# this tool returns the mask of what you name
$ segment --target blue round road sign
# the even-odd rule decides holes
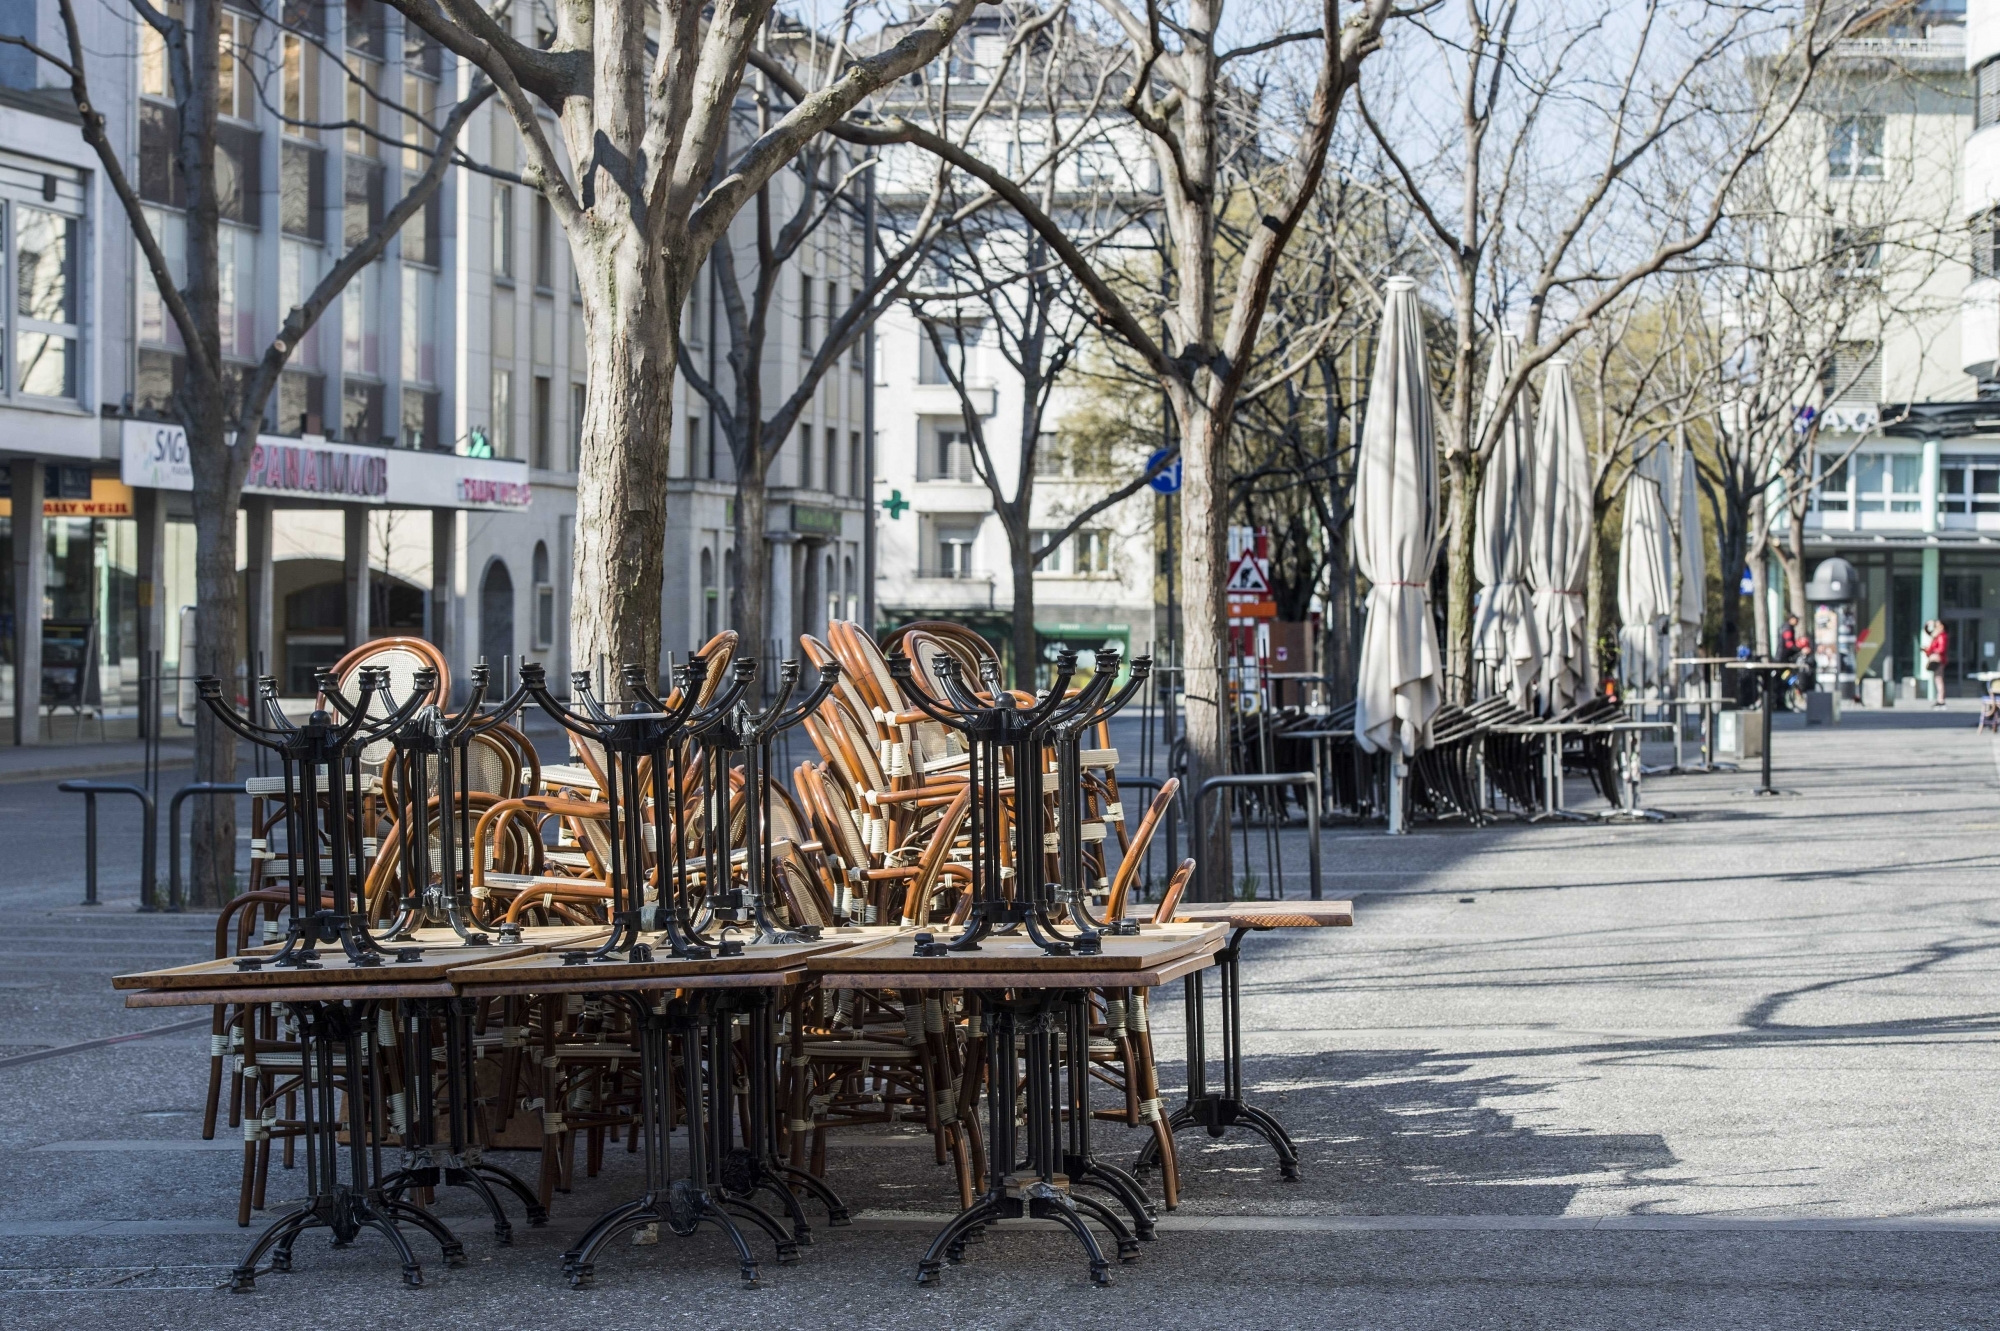
[[[1152,489],[1160,494],[1169,495],[1179,492],[1182,484],[1182,461],[1177,455],[1170,464],[1153,476],[1149,483]],[[1145,472],[1152,472],[1168,454],[1168,449],[1157,449],[1148,457]]]

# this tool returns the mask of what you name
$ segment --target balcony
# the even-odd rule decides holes
[[[1985,278],[1968,283],[1962,294],[1960,315],[1961,359],[1965,373],[1982,382],[1995,379],[1996,362],[2000,362],[2000,280]]]

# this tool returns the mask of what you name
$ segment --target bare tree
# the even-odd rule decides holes
[[[193,482],[196,582],[196,671],[235,680],[242,662],[241,602],[236,568],[237,514],[250,458],[280,375],[295,349],[350,280],[381,255],[388,242],[436,192],[466,121],[494,90],[482,81],[435,123],[391,102],[390,108],[422,125],[431,145],[424,151],[427,168],[383,218],[351,247],[285,320],[248,370],[225,363],[221,328],[222,290],[219,267],[222,175],[216,169],[216,127],[223,76],[259,75],[249,54],[224,43],[220,0],[186,0],[179,18],[144,0],[131,0],[131,8],[158,42],[177,116],[172,163],[176,192],[186,200],[183,284],[107,131],[105,117],[92,96],[86,48],[72,0],[57,0],[66,49],[57,53],[16,35],[0,41],[25,48],[67,78],[86,139],[125,215],[150,277],[185,348],[187,376],[174,397],[173,410],[186,432]],[[216,905],[232,896],[236,840],[233,803],[203,800],[194,817],[190,897],[197,904]],[[195,779],[229,783],[236,774],[236,742],[202,711],[196,715]]]
[[[1226,634],[1227,437],[1267,308],[1279,262],[1319,188],[1340,102],[1380,40],[1393,0],[1365,0],[1343,25],[1335,0],[1323,0],[1315,29],[1285,32],[1235,48],[1220,45],[1224,9],[1220,0],[1191,0],[1170,16],[1155,4],[1138,13],[1121,0],[1097,0],[1097,5],[1138,51],[1138,70],[1124,96],[1124,109],[1143,129],[1162,176],[1169,287],[1163,343],[1120,288],[1119,270],[1076,243],[1013,173],[904,116],[885,114],[836,122],[831,132],[860,144],[916,144],[993,189],[1024,219],[1085,290],[1106,333],[1140,357],[1166,395],[1178,425],[1183,466],[1181,579],[1186,605],[1184,648],[1189,780],[1194,786],[1228,767],[1227,685],[1223,672]],[[1217,800],[1199,830],[1208,890],[1223,891],[1231,880],[1228,802]],[[1243,62],[1262,55],[1277,62],[1260,108],[1241,84]],[[1228,211],[1259,219],[1240,253],[1227,249],[1218,221]],[[1296,49],[1311,53],[1295,96],[1286,96],[1283,56]],[[1233,270],[1234,295],[1222,296]]]
[[[1403,89],[1426,89],[1441,71],[1450,76],[1450,108],[1425,95],[1362,101],[1362,111],[1437,246],[1453,320],[1441,453],[1449,484],[1446,548],[1448,598],[1446,646],[1449,697],[1461,702],[1470,694],[1475,496],[1507,411],[1536,374],[1634,286],[1705,246],[1726,217],[1736,183],[1789,124],[1838,43],[1874,15],[1848,0],[1813,0],[1777,9],[1747,0],[1709,5],[1693,16],[1655,0],[1632,10],[1603,1],[1553,14],[1527,11],[1520,0],[1467,0],[1415,16],[1432,49],[1391,74]],[[1481,417],[1477,366],[1499,310],[1519,313],[1522,351],[1493,411]]]
[[[946,0],[892,43],[863,54],[850,41],[859,11],[845,10],[827,53],[808,71],[819,83],[747,143],[738,146],[730,132],[745,71],[773,10],[769,0],[725,0],[710,7],[690,0],[555,0],[544,45],[520,39],[505,12],[489,13],[472,0],[389,0],[407,19],[491,78],[526,145],[525,180],[543,194],[570,243],[581,296],[588,381],[579,455],[572,636],[577,658],[658,664],[670,392],[679,369],[677,324],[691,281],[736,217],[827,128],[877,90],[929,63],[975,10],[978,0]],[[542,108],[554,115],[564,150],[561,154],[544,129]]]

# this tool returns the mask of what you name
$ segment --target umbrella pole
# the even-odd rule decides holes
[[[1401,835],[1407,831],[1406,784],[1408,770],[1403,755],[1398,751],[1392,754],[1389,781],[1388,835]]]

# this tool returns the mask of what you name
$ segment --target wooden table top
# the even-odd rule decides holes
[[[1158,980],[1148,979],[1185,958],[1202,964],[1223,945],[1224,925],[1199,924],[1191,926],[1160,926],[1133,936],[1105,936],[1100,955],[1053,956],[1044,952],[1024,933],[987,937],[977,951],[951,952],[941,957],[918,957],[908,936],[861,944],[808,960],[808,966],[828,987],[979,988],[1088,987],[1113,986],[1148,987]],[[950,936],[941,929],[932,932],[942,941]]]
[[[534,956],[542,947],[533,943],[467,948],[455,938],[450,946],[384,945],[391,959],[375,966],[357,966],[337,944],[318,944],[318,965],[308,968],[269,965],[253,970],[240,969],[235,958],[215,959],[179,967],[115,976],[112,981],[115,990],[211,989],[231,990],[351,984],[398,985],[407,983],[444,981],[454,968],[463,965],[467,954],[475,952],[485,960]],[[405,962],[393,960],[399,948],[416,948],[418,959]]]
[[[1355,923],[1351,901],[1245,901],[1229,903],[1197,903],[1181,906],[1174,914],[1176,922],[1221,923],[1231,928],[1252,929],[1350,927]]]
[[[835,937],[816,941],[785,944],[746,943],[741,954],[732,957],[676,958],[659,951],[653,960],[641,962],[618,959],[569,964],[562,957],[545,952],[509,958],[484,958],[468,963],[460,952],[460,963],[448,973],[452,982],[471,993],[567,992],[593,988],[756,987],[765,982],[746,978],[755,975],[803,971],[811,956],[846,949],[852,944]]]
[[[298,971],[287,971],[292,983],[256,987],[149,989],[126,992],[124,1002],[127,1008],[207,1006],[250,1002],[255,1003],[365,1001],[453,997],[457,989],[449,982],[444,980],[371,983],[301,983]],[[321,972],[305,972],[316,980]]]

